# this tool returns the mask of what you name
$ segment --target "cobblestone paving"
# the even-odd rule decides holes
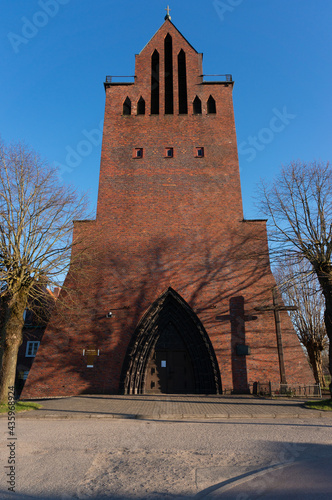
[[[128,418],[175,419],[244,418],[307,418],[332,417],[332,412],[326,412],[306,409],[303,405],[304,399],[277,399],[259,398],[252,396],[212,396],[178,395],[150,396],[142,395],[138,396],[102,395],[84,395],[75,397],[37,401],[44,407],[39,410],[19,414],[19,418]]]

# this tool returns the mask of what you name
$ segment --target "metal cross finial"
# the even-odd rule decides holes
[[[165,17],[165,20],[171,20],[170,11],[171,10],[168,5],[166,9],[164,9],[168,12],[167,13]]]

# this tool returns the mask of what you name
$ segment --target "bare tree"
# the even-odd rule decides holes
[[[86,197],[78,195],[73,189],[60,184],[56,170],[51,168],[32,150],[20,143],[7,146],[0,142],[0,284],[2,313],[1,330],[1,345],[0,402],[5,403],[8,396],[8,387],[14,386],[18,350],[22,342],[23,313],[28,303],[39,302],[38,297],[41,290],[45,290],[45,285],[53,286],[66,271],[69,265],[72,246],[78,243],[72,239],[73,220],[82,218],[86,209]]]
[[[329,340],[329,370],[332,375],[332,264],[331,260],[332,244],[332,175],[330,163],[314,162],[310,163],[294,162],[283,168],[280,174],[270,186],[262,183],[262,200],[261,207],[272,223],[270,237],[272,244],[272,251],[275,255],[295,262],[308,261],[319,282],[324,297],[325,307],[324,318],[326,330]],[[330,383],[330,392],[332,398],[332,382]]]
[[[273,272],[280,290],[287,303],[299,309],[290,312],[290,314],[294,327],[300,341],[307,351],[308,357],[313,370],[315,379],[323,388],[325,385],[325,379],[323,373],[323,363],[322,354],[328,345],[328,341],[324,321],[324,299],[321,292],[319,284],[309,264],[304,262],[296,265],[291,264],[287,261],[280,265]]]

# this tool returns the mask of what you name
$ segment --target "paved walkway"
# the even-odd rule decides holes
[[[170,420],[193,419],[232,419],[291,418],[332,418],[332,412],[305,409],[303,405],[305,399],[282,399],[260,398],[253,396],[230,396],[170,395],[157,396],[151,395],[129,396],[115,395],[83,395],[74,397],[35,401],[43,405],[42,409],[17,414],[21,418],[50,418],[125,418]]]

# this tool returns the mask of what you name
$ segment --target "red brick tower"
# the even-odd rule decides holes
[[[80,269],[72,265],[62,295],[69,308],[55,313],[46,331],[22,395],[26,398],[72,395],[83,393],[218,393],[222,391],[249,392],[256,382],[280,382],[274,312],[256,312],[255,307],[272,305],[272,290],[275,284],[269,265],[265,221],[243,220],[236,138],[232,99],[233,80],[230,74],[213,82],[203,81],[202,54],[197,53],[166,16],[165,22],[137,57],[134,83],[115,83],[108,77],[105,84],[106,102],[97,212],[96,221],[75,222],[74,237],[89,242],[89,251]],[[282,335],[285,373],[288,383],[313,383],[313,377],[286,312],[282,312]]]

